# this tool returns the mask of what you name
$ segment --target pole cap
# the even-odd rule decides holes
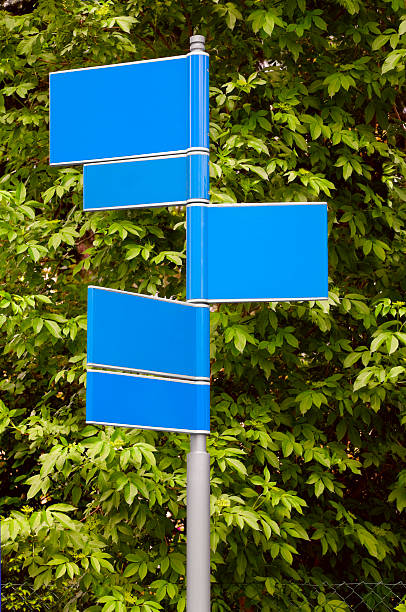
[[[195,35],[190,37],[190,51],[192,52],[201,51],[205,51],[205,37],[201,35]]]

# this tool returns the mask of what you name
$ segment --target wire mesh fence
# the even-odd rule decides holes
[[[283,610],[287,612],[291,610],[300,610],[300,612],[394,612],[406,612],[406,583],[402,582],[393,583],[345,582],[340,583],[331,583],[313,584],[309,583],[282,585],[286,588],[281,589],[276,597],[280,600],[275,606],[275,611]],[[405,606],[401,605],[405,600]]]
[[[267,608],[279,612],[389,612],[406,612],[406,582],[391,583],[343,582],[341,583],[299,583],[279,584],[271,598],[272,602]],[[65,610],[77,612],[83,609],[80,605],[80,596],[85,594],[67,588],[61,589],[49,587],[45,590],[34,590],[32,583],[2,583],[1,592],[1,612],[61,612]],[[256,606],[249,604],[242,604],[239,598],[239,603],[229,609],[241,612],[262,612],[263,604]]]
[[[7,582],[1,584],[1,612],[42,612],[55,611],[62,612],[65,605],[64,598],[65,593],[52,588],[35,590],[32,583],[25,582],[21,583],[13,582]]]

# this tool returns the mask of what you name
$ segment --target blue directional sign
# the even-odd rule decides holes
[[[122,64],[63,71],[50,74],[50,164],[61,165],[98,161],[183,153],[193,150],[208,151],[208,56],[203,50],[182,56]]]
[[[50,75],[50,161],[52,165],[84,164],[84,210],[97,210],[158,206],[187,205],[187,303],[90,286],[88,296],[88,346],[87,421],[92,423],[209,434],[210,369],[209,358],[209,302],[319,300],[327,298],[327,207],[325,203],[290,203],[209,205],[208,138],[208,57],[197,40],[188,55],[132,63],[64,71]]]
[[[187,209],[187,300],[199,302],[320,300],[328,298],[327,211],[326,203],[307,203],[246,204],[228,205],[190,205]]]
[[[84,199],[83,204],[84,210],[93,210],[155,206],[184,205],[190,200],[208,201],[209,195],[208,153],[191,152],[187,154],[165,157],[160,157],[121,162],[112,162],[84,165]]]
[[[175,377],[210,379],[209,336],[210,313],[208,306],[188,304],[176,301],[96,287],[88,287],[88,339],[87,356],[88,366],[93,366],[159,374]]]
[[[86,413],[86,422],[92,423],[137,428],[195,433],[209,433],[210,427],[210,387],[208,382],[177,380],[133,375],[122,373],[96,370],[87,372]]]

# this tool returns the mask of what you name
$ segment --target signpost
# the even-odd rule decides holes
[[[201,50],[187,55],[130,63],[63,71],[50,74],[50,164],[55,165],[81,164],[91,161],[102,161],[184,153],[194,150],[208,152],[208,137],[207,112],[201,112],[200,104],[208,104],[208,77],[208,54]]]
[[[187,457],[187,612],[210,612],[210,463],[205,441],[210,427],[209,302],[224,302],[298,300],[319,300],[327,298],[327,208],[324,202],[209,205],[208,139],[208,56],[204,49],[204,36],[192,36],[190,54],[177,57],[53,73],[50,77],[51,99],[50,123],[51,135],[50,160],[53,165],[86,163],[84,170],[84,209],[92,210],[180,205],[187,205],[187,303],[89,286],[88,303],[88,341],[87,422],[190,433],[190,452]]]
[[[210,382],[141,376],[126,373],[98,370],[87,370],[86,422],[90,423],[117,426],[192,433],[208,434],[210,429],[209,421],[210,391]]]
[[[209,340],[209,310],[207,306],[188,304],[172,300],[95,287],[88,287],[88,327],[86,421],[90,423],[149,429],[185,432],[209,433],[210,381]]]
[[[178,378],[209,381],[210,375],[209,346],[209,306],[189,304],[177,301],[96,287],[88,287],[88,327],[87,356],[88,368],[105,368]]]
[[[289,202],[266,204],[227,204],[213,205],[191,204],[187,209],[187,299],[192,302],[218,303],[223,302],[309,300],[322,300],[328,298],[327,225],[327,204],[318,202]]]
[[[84,210],[96,210],[153,206],[163,206],[184,205],[193,200],[208,202],[209,177],[208,172],[208,153],[190,152],[189,153],[165,157],[161,156],[151,158],[121,162],[112,162],[84,165]]]

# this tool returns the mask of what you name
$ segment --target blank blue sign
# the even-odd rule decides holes
[[[187,209],[187,299],[206,302],[308,300],[320,300],[328,298],[327,207],[326,203],[276,203],[272,204],[203,205],[190,205]]]
[[[209,433],[210,427],[210,387],[208,383],[155,378],[113,372],[99,371],[88,371],[87,376],[86,407],[86,421],[90,423],[159,430],[164,430],[193,433]]]
[[[191,153],[174,156],[161,157],[121,162],[112,162],[84,165],[84,210],[94,210],[151,206],[182,205],[191,199],[208,200],[209,179],[208,164],[208,154],[198,153]]]
[[[191,149],[208,150],[208,57],[206,53],[201,53],[132,63],[64,71],[50,74],[50,163],[58,165],[185,152]]]
[[[88,365],[162,374],[173,376],[210,379],[209,342],[210,311],[208,307],[203,305],[193,305],[171,300],[95,287],[88,287],[88,340],[87,355]]]

